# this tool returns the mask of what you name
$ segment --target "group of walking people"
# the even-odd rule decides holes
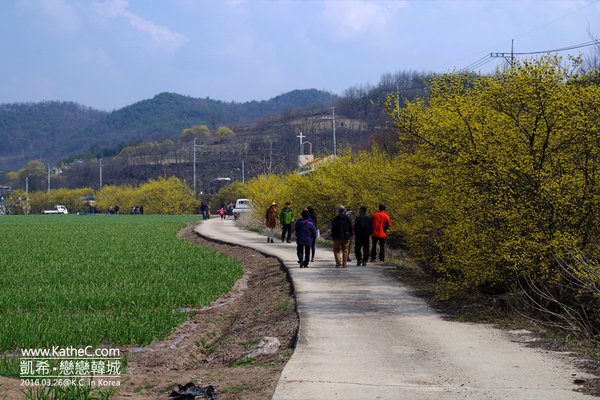
[[[350,217],[351,213],[343,206],[338,206],[336,215],[331,222],[331,236],[333,240],[333,250],[336,268],[346,268],[349,260],[350,244],[353,237],[354,239],[357,266],[366,266],[368,261],[374,262],[378,257],[381,262],[385,262],[385,244],[387,236],[387,231],[391,226],[391,221],[384,204],[380,204],[378,211],[369,216],[367,206],[360,206],[359,213],[355,218],[353,223]],[[314,261],[316,239],[320,234],[317,223],[317,216],[315,210],[309,206],[301,211],[301,217],[294,222],[295,216],[290,202],[286,202],[283,208],[278,212],[277,203],[273,202],[266,211],[265,218],[265,224],[268,233],[267,242],[274,243],[275,233],[278,221],[281,225],[281,242],[291,243],[292,227],[295,232],[297,249],[298,262],[301,268],[307,268],[310,262]]]
[[[283,208],[278,212],[277,207],[277,203],[273,202],[266,211],[265,220],[268,235],[267,240],[268,243],[274,243],[275,233],[278,221],[280,223],[282,231],[281,236],[281,242],[291,243],[292,231],[296,232],[296,239],[299,268],[304,268],[308,267],[309,262],[314,260],[316,240],[319,235],[319,231],[317,227],[317,218],[315,210],[310,206],[302,210],[301,214],[301,218],[297,219],[292,227],[295,218],[294,211],[290,208],[291,202],[286,202]]]

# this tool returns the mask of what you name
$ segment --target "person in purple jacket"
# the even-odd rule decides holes
[[[295,226],[297,249],[298,263],[300,264],[300,268],[307,268],[309,264],[311,247],[314,241],[316,240],[317,232],[316,228],[309,216],[310,216],[308,209],[303,209],[301,213],[301,219],[297,220]]]

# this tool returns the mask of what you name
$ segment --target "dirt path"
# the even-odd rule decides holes
[[[364,399],[369,398],[392,399],[452,399],[571,400],[593,398],[577,391],[575,380],[593,378],[574,366],[574,359],[569,355],[528,347],[530,333],[522,331],[507,332],[484,325],[461,323],[445,320],[422,300],[414,296],[411,289],[389,277],[386,265],[335,269],[330,251],[318,249],[315,263],[308,269],[297,268],[294,245],[281,243],[268,244],[264,237],[238,228],[233,221],[211,221],[202,223],[195,229],[203,235],[218,240],[247,246],[278,257],[290,268],[297,295],[300,324],[298,345],[292,357],[285,367],[275,390],[274,399]]]

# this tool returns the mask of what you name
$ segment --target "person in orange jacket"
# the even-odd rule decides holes
[[[379,211],[372,215],[372,246],[371,250],[370,261],[373,262],[376,260],[377,252],[377,245],[379,242],[379,260],[384,263],[385,257],[385,244],[387,236],[387,230],[391,225],[391,220],[389,216],[386,212],[386,206],[383,204],[379,204]]]
[[[277,204],[274,200],[266,211],[265,216],[265,225],[267,229],[268,233],[268,238],[267,243],[274,243],[275,228],[276,228],[278,216]]]

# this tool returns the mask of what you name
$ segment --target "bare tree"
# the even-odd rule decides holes
[[[600,307],[600,265],[586,257],[581,251],[574,249],[566,251],[566,256],[556,256],[555,261],[561,278],[555,283],[540,283],[533,279],[526,277],[519,281],[520,286],[528,301],[531,311],[528,317],[543,325],[562,330],[570,335],[592,339],[598,339],[600,335],[600,315],[598,311]],[[535,314],[535,318],[530,317]]]

